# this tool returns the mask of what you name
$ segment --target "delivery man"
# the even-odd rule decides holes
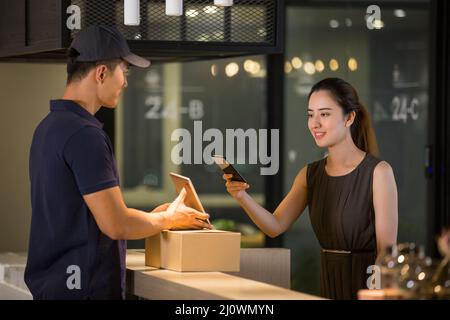
[[[126,207],[119,186],[119,179],[111,142],[94,115],[101,107],[115,108],[122,91],[127,85],[126,77],[130,65],[144,68],[150,65],[149,61],[131,53],[126,41],[116,28],[105,26],[92,26],[79,32],[70,47],[67,68],[67,85],[62,99],[50,101],[50,112],[35,130],[30,153],[29,165],[31,186],[32,218],[25,281],[35,299],[123,299],[125,287],[125,267],[126,239],[140,239],[159,233],[162,229],[179,228],[210,228],[207,215],[184,205],[185,190],[173,203],[161,205],[149,213]]]

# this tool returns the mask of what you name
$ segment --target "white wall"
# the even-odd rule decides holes
[[[28,171],[28,159],[32,136],[36,126],[49,111],[49,99],[61,98],[65,85],[66,76],[65,64],[32,64],[0,63],[0,183],[0,252],[9,251],[27,251],[28,240],[31,217],[31,210]]]

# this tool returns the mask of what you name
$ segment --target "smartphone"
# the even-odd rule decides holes
[[[205,213],[205,211],[194,187],[194,186],[189,177],[187,177],[171,172],[169,173],[177,193],[179,194],[184,187],[187,192],[185,200],[185,205],[194,209],[201,212]],[[206,223],[211,224],[208,218]]]
[[[242,182],[247,183],[247,182],[237,170],[222,156],[220,155],[213,155],[212,157],[216,164],[221,168],[224,173],[228,174],[232,174],[232,176],[231,180],[234,181]]]

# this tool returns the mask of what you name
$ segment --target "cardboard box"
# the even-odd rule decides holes
[[[181,230],[179,231],[164,231],[159,234],[146,239],[145,258],[145,264],[149,266],[177,271],[211,271],[238,272],[240,269],[240,233],[215,230]]]

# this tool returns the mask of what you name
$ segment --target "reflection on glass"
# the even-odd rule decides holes
[[[264,128],[266,123],[265,108],[265,59],[259,55],[253,57],[226,59],[211,61],[154,65],[147,69],[135,69],[129,78],[129,85],[124,93],[123,104],[117,111],[117,142],[116,150],[124,195],[127,204],[134,207],[149,209],[158,204],[173,200],[175,193],[168,175],[170,171],[189,176],[195,185],[206,210],[213,209],[218,218],[227,216],[231,210],[237,211],[236,217],[237,221],[248,221],[247,217],[232,198],[227,194],[220,170],[213,164],[207,164],[207,148],[211,143],[206,134],[209,129],[215,130],[225,141],[227,130],[258,130]],[[249,164],[249,160],[259,154],[249,145],[249,141],[244,141],[246,146],[242,164],[238,162],[235,166],[251,184],[251,191],[259,203],[264,203],[264,178],[260,173],[261,163]],[[191,144],[189,149],[183,149],[183,162],[174,161],[175,148],[184,142],[176,136],[179,129],[186,130]],[[224,143],[224,153],[228,146]],[[240,159],[229,159],[235,161]]]

